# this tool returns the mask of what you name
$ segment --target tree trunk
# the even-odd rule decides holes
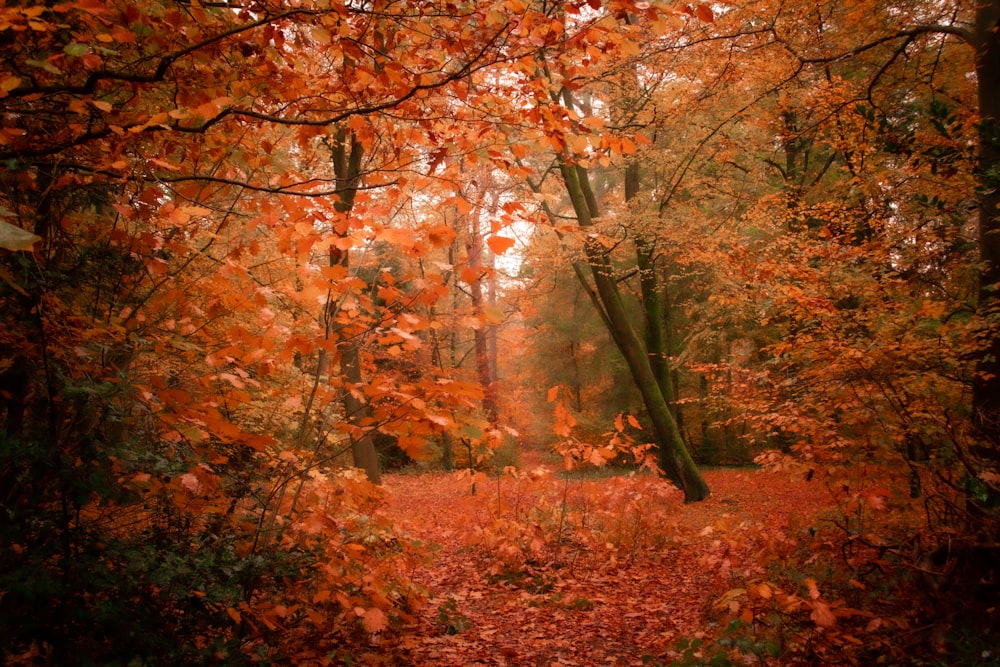
[[[642,306],[644,315],[645,341],[650,364],[664,397],[676,419],[676,413],[673,409],[674,395],[674,386],[669,359],[670,353],[667,341],[665,296],[656,272],[654,244],[638,238],[635,243]]]
[[[979,454],[994,463],[1000,454],[1000,31],[1000,0],[982,1],[977,11],[973,45],[976,50],[976,65],[981,122],[979,132],[981,185],[979,233],[981,268],[978,293],[979,312],[986,324],[983,343],[973,383],[974,422],[982,439]]]
[[[601,306],[613,340],[625,359],[652,422],[658,447],[659,463],[664,472],[684,493],[686,502],[699,501],[709,496],[709,489],[688,451],[652,366],[646,346],[632,325],[613,274],[610,258],[607,251],[597,239],[587,239],[585,251]],[[591,227],[598,214],[598,206],[589,182],[587,171],[584,167],[561,164],[560,170],[579,224],[583,228]]]
[[[485,251],[480,226],[480,210],[478,206],[470,217],[470,241],[467,249],[469,258],[469,268],[474,277],[470,283],[470,296],[474,314],[479,317],[482,324],[473,331],[477,376],[483,391],[482,407],[491,425],[495,427],[499,419],[499,415],[494,378],[491,373],[493,366],[490,359],[490,349],[484,315],[483,278],[485,274],[482,258]]]
[[[371,483],[380,484],[381,480],[377,453],[371,431],[365,431],[351,434],[351,446],[352,456],[355,467],[363,469]],[[360,362],[360,350],[357,344],[351,343],[341,348],[341,371],[344,381],[351,386],[359,389],[364,384]],[[350,390],[345,390],[343,400],[345,416],[348,422],[356,427],[370,415],[367,403]]]
[[[356,428],[352,429],[351,442],[352,459],[355,466],[364,470],[369,480],[376,485],[381,483],[377,452],[370,432],[360,430],[360,425],[364,423],[369,415],[369,408],[366,402],[348,388],[352,387],[359,391],[363,384],[359,341],[355,338],[344,342],[339,347],[341,373],[346,385],[343,398],[345,419]],[[346,217],[352,209],[360,178],[363,149],[361,144],[341,130],[334,139],[332,145],[332,157],[339,198],[334,204],[335,211]],[[330,246],[330,265],[349,266],[349,251]],[[327,328],[332,325],[328,320]]]

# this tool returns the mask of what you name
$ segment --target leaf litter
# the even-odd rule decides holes
[[[429,546],[427,564],[412,574],[414,584],[425,589],[429,598],[416,622],[404,628],[395,651],[398,665],[643,665],[672,658],[677,640],[711,635],[713,625],[708,614],[723,592],[763,571],[772,541],[784,541],[809,527],[833,503],[825,487],[785,473],[742,469],[705,471],[713,495],[701,503],[684,504],[682,493],[664,480],[647,475],[561,480],[549,471],[537,469],[528,474],[511,471],[492,477],[455,473],[394,474],[386,477],[389,516],[403,532]]]

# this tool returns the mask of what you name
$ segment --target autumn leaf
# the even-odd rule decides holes
[[[487,239],[487,243],[495,255],[502,255],[505,251],[509,249],[514,245],[515,241],[507,237],[493,235]]]
[[[885,511],[888,507],[887,497],[889,492],[883,489],[879,489],[865,494],[865,499],[868,505],[873,509],[879,511]]]
[[[197,494],[201,489],[201,483],[196,475],[189,473],[185,473],[180,476],[180,482],[183,487],[193,494]]]
[[[830,609],[829,604],[815,599],[812,603],[813,610],[810,614],[810,618],[817,626],[827,628],[832,627],[836,622],[836,618]]]
[[[362,622],[366,630],[370,633],[374,634],[382,631],[388,627],[388,619],[383,611],[374,607],[363,610]]]
[[[807,578],[805,581],[806,587],[807,585],[809,595],[812,600],[817,600],[821,595],[815,580],[811,578]]]
[[[0,92],[6,95],[17,88],[21,83],[22,79],[17,76],[8,76],[1,80],[0,81]]]
[[[43,239],[36,235],[4,221],[0,221],[0,248],[12,251],[31,251],[36,243]]]

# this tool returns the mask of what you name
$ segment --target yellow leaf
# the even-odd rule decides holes
[[[7,93],[17,88],[21,82],[21,78],[16,76],[9,76],[0,81],[0,91]]]
[[[503,309],[501,307],[494,305],[487,305],[483,307],[482,317],[488,325],[497,325],[502,323],[505,317]]]
[[[13,251],[30,251],[37,242],[42,240],[40,237],[19,227],[0,220],[0,248]]]

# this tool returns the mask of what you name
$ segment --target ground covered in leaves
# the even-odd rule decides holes
[[[833,502],[824,484],[788,474],[747,469],[711,470],[704,473],[713,493],[705,502],[685,505],[681,493],[667,482],[650,475],[583,475],[567,478],[547,468],[539,467],[492,476],[455,473],[397,474],[386,478],[387,510],[405,534],[433,546],[426,564],[412,573],[413,582],[427,591],[430,599],[404,631],[394,652],[398,661],[415,665],[624,665],[668,664],[678,657],[678,641],[712,633],[719,604],[736,583],[764,577],[769,555],[821,523]]]

